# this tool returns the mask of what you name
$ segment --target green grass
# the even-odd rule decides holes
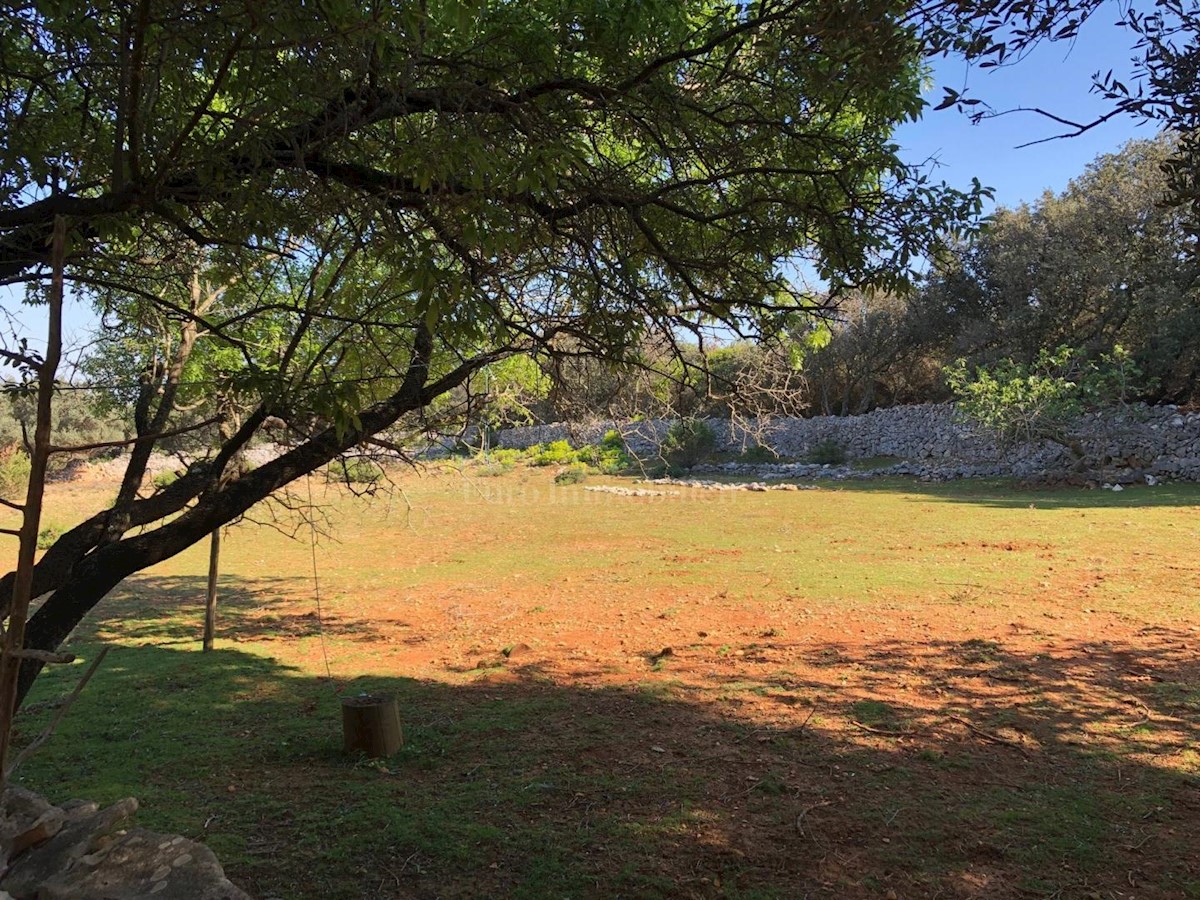
[[[113,651],[56,735],[20,772],[19,781],[61,799],[139,797],[139,824],[204,840],[254,895],[297,897],[740,897],[948,895],[984,869],[1032,894],[1074,896],[1081,884],[1120,891],[1131,869],[1184,897],[1196,884],[1187,869],[1200,767],[1200,677],[1191,650],[1200,604],[1187,568],[1200,534],[1200,488],[1182,486],[1112,492],[1018,490],[1005,483],[860,482],[796,493],[681,493],[675,498],[621,498],[553,484],[552,470],[516,470],[499,478],[405,478],[405,493],[366,504],[320,484],[336,537],[316,547],[322,612],[318,620],[308,544],[247,523],[225,538],[217,650],[199,653],[206,547],[197,547],[131,580],[95,611],[70,641],[81,661],[49,670],[18,723],[24,740],[36,734],[102,644]],[[390,761],[352,759],[341,753],[339,695],[390,691],[400,701],[407,743]],[[62,486],[50,494],[52,520],[66,525],[109,489]],[[510,661],[500,652],[521,642],[533,648]]]

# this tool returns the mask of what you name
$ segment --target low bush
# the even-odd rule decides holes
[[[756,445],[745,450],[739,455],[739,462],[754,464],[767,463],[773,463],[779,461],[779,456],[775,451],[768,447],[760,445]]]
[[[514,467],[512,463],[503,462],[492,460],[483,460],[471,469],[471,474],[477,477],[496,477],[501,476],[513,470]]]
[[[508,448],[500,448],[491,451],[487,454],[483,461],[510,467],[510,468],[523,458],[525,454],[523,450]]]
[[[847,457],[845,449],[833,439],[825,439],[811,446],[806,456],[806,461],[813,464],[828,465],[838,465],[844,463]]]
[[[38,550],[44,550],[48,549],[60,538],[63,533],[63,529],[55,525],[48,525],[39,532],[36,545]]]
[[[684,419],[671,424],[662,445],[662,454],[668,466],[673,469],[689,469],[710,458],[714,451],[716,443],[715,434],[705,421],[697,419]]]
[[[604,435],[599,444],[586,446],[578,451],[577,459],[595,468],[604,474],[612,475],[624,473],[633,467],[634,461],[627,451],[624,439],[617,430],[610,430]]]
[[[23,499],[28,483],[30,472],[30,461],[28,455],[23,451],[14,447],[0,453],[0,496],[14,500]]]
[[[152,485],[157,489],[164,489],[176,481],[179,477],[178,472],[171,470],[164,470],[153,476],[151,480]]]
[[[530,465],[537,466],[565,465],[577,461],[576,452],[565,439],[545,444],[533,445],[528,451]]]
[[[555,484],[560,485],[564,485],[577,484],[583,482],[588,477],[588,467],[582,463],[574,463],[565,468],[557,473],[554,479]]]

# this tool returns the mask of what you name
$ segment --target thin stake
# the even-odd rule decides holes
[[[311,483],[311,472],[305,476],[309,503],[308,518],[310,526],[310,538],[312,573],[318,621],[318,635],[328,679],[333,686],[334,684],[333,678],[326,645],[323,624],[323,615],[320,592],[316,546],[316,531],[315,520],[312,512],[314,505]]]

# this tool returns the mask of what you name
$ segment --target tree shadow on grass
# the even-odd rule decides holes
[[[317,612],[311,578],[297,576],[275,577],[265,576],[250,580],[225,576],[218,584],[217,638],[247,641],[325,636],[364,641],[376,640],[376,630],[370,621]],[[118,590],[104,600],[102,626],[108,636],[130,641],[185,644],[201,640],[207,582],[205,576],[166,576],[136,575],[125,580]]]
[[[1022,486],[1017,480],[965,479],[951,482],[927,483],[914,479],[887,478],[836,482],[836,489],[865,493],[875,492],[915,494],[925,500],[976,505],[993,508],[1027,508],[1032,506],[1042,510],[1071,510],[1101,508],[1125,509],[1148,507],[1183,507],[1200,506],[1200,484],[1180,483],[1166,483],[1153,486],[1134,485],[1117,492],[1107,490],[1070,487],[1048,487],[1042,488]],[[823,488],[827,483],[817,482]]]
[[[237,647],[203,654],[168,646],[117,647],[55,736],[21,776],[57,800],[80,794],[107,802],[131,793],[143,800],[142,824],[208,841],[233,878],[263,898],[826,897],[1188,897],[1200,893],[1200,863],[1196,859],[1200,668],[1183,645],[1195,636],[1165,629],[1134,645],[1062,642],[1044,653],[1018,651],[995,641],[840,644],[757,642],[741,658],[699,656],[705,648],[682,649],[657,680],[630,687],[579,687],[536,661],[454,684],[397,677],[359,679],[345,693],[386,691],[398,696],[407,734],[403,751],[381,763],[348,758],[340,750],[339,699],[330,683]],[[34,702],[66,691],[79,670],[60,666],[35,686]],[[693,653],[713,674],[700,684],[670,677]],[[99,648],[108,618],[81,632],[74,649],[87,658]],[[26,738],[45,720],[45,712],[21,717]],[[787,675],[767,663],[792,660]]]

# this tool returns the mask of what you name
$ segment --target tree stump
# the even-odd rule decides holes
[[[343,698],[342,705],[344,748],[347,753],[361,752],[371,758],[381,758],[390,756],[399,750],[403,741],[397,700],[393,697],[362,694],[355,697]]]

